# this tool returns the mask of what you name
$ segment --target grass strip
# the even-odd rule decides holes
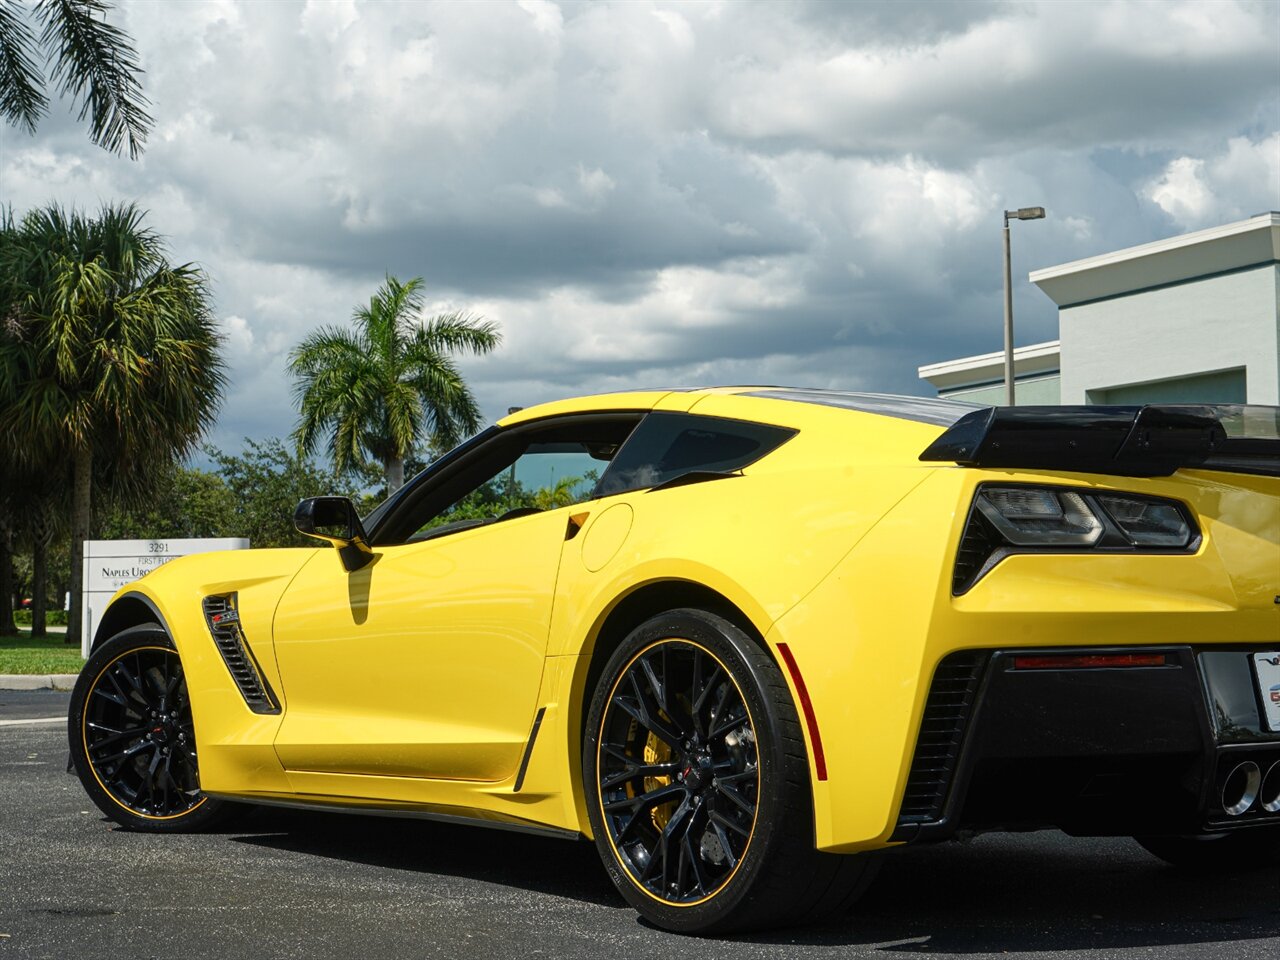
[[[31,638],[29,630],[20,630],[17,636],[0,636],[0,674],[42,675],[47,674],[73,674],[79,672],[84,662],[77,647],[66,645],[64,633],[52,633],[42,638]]]

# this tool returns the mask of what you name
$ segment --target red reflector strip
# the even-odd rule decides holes
[[[794,657],[786,643],[778,643],[777,647],[790,674],[798,696],[813,750],[816,775],[819,781],[827,781],[827,771],[821,738],[812,703],[804,681]]]
[[[1013,661],[1014,669],[1074,669],[1163,666],[1167,664],[1166,654],[1097,654],[1095,655],[1051,655],[1015,656]]]

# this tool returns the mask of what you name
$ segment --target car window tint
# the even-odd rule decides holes
[[[409,539],[415,541],[471,526],[571,505],[590,498],[606,463],[582,443],[558,442],[554,443],[533,444],[513,462],[425,522]]]
[[[441,536],[467,528],[570,505],[591,497],[602,473],[644,415],[638,410],[603,414],[590,413],[490,431],[484,441],[466,445],[420,474],[383,510],[378,526],[370,531],[373,546],[387,546]]]
[[[794,435],[794,430],[760,423],[673,413],[653,413],[645,419],[622,447],[597,486],[595,496],[603,496],[661,485],[692,472],[730,472],[739,470],[758,460]]]

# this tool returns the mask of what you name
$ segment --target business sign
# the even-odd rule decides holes
[[[82,655],[86,657],[108,601],[121,588],[139,579],[165,563],[180,556],[221,550],[248,549],[250,540],[242,538],[192,538],[161,540],[120,540],[86,541],[84,545],[83,579],[84,593],[82,616]]]

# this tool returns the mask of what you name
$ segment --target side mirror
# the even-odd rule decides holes
[[[345,568],[349,571],[357,570],[371,562],[374,556],[368,544],[368,538],[353,503],[346,497],[324,496],[305,499],[298,504],[294,514],[294,525],[299,532],[307,536],[326,541],[338,547]]]

